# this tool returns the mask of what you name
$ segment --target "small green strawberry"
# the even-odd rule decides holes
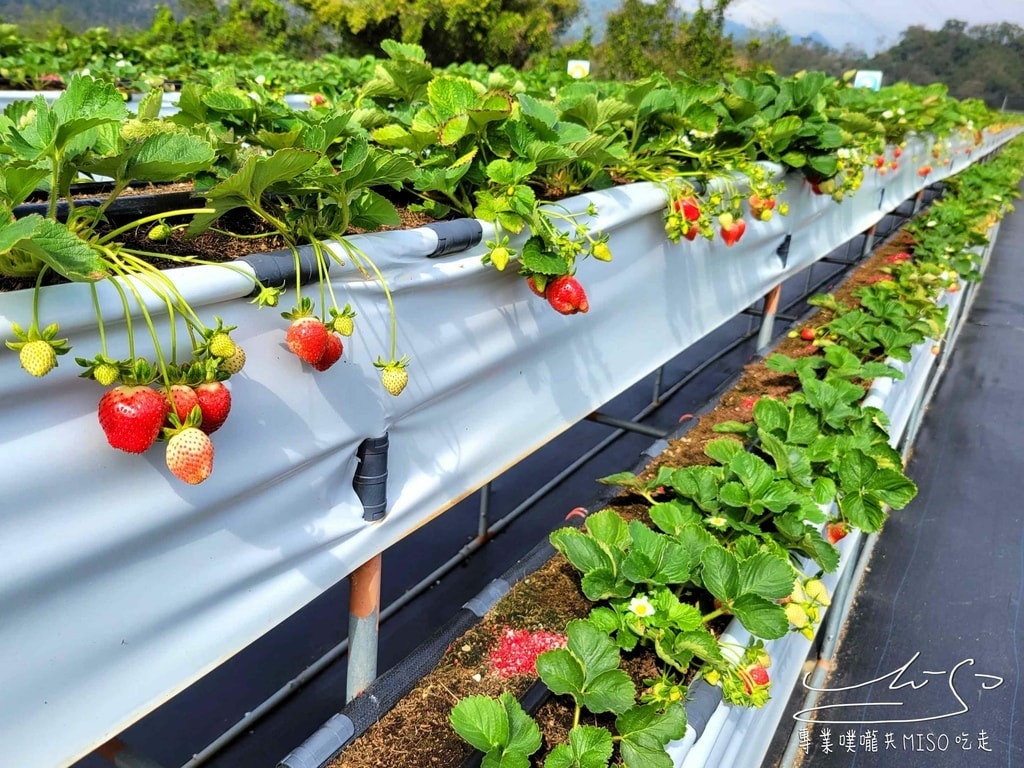
[[[500,271],[504,270],[508,264],[510,259],[511,253],[508,248],[498,245],[490,251],[488,255],[491,264]]]
[[[235,330],[236,326],[224,326],[221,318],[216,317],[216,327],[203,330],[204,341],[200,349],[213,357],[224,359],[232,357],[236,350],[236,345],[230,336],[230,331]]]
[[[65,354],[69,351],[68,340],[55,338],[59,328],[57,323],[52,324],[40,332],[34,320],[27,332],[16,323],[12,323],[12,330],[19,341],[7,341],[6,345],[13,351],[18,351],[21,365],[33,377],[43,377],[58,365],[57,356]]]
[[[78,364],[87,369],[79,377],[92,379],[103,386],[109,386],[120,380],[126,364],[109,358],[102,354],[98,354],[94,359],[76,358]]]
[[[43,377],[57,365],[57,356],[52,346],[43,340],[34,340],[25,343],[18,354],[22,368],[34,377]]]
[[[607,243],[602,241],[594,244],[591,251],[592,255],[597,259],[601,261],[608,262],[612,261],[612,254]]]
[[[398,360],[385,361],[381,357],[373,364],[381,370],[381,380],[384,387],[392,396],[399,396],[407,385],[409,377],[406,369],[410,361],[406,356]]]
[[[349,304],[346,304],[343,310],[339,311],[334,308],[330,309],[331,318],[328,324],[331,329],[336,333],[342,336],[347,337],[351,336],[354,331],[354,319],[356,315]]]
[[[152,227],[147,234],[147,238],[151,241],[156,242],[166,242],[172,237],[173,231],[171,226],[164,222],[159,222]]]
[[[214,335],[210,340],[210,353],[214,356],[226,359],[232,357],[236,351],[236,346],[228,334],[223,332]]]

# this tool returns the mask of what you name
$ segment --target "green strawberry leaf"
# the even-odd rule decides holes
[[[568,743],[559,744],[551,751],[544,763],[545,768],[606,768],[613,754],[613,744],[612,735],[607,729],[588,725],[579,725],[570,730]]]
[[[716,545],[705,549],[701,555],[702,571],[702,579],[705,586],[716,598],[724,602],[728,602],[735,598],[740,592],[739,565],[737,558],[723,547]]]
[[[214,149],[208,142],[194,135],[174,132],[149,136],[137,145],[132,147],[127,161],[126,170],[127,179],[154,182],[168,182],[176,180],[204,169],[211,165],[215,157]]]
[[[509,741],[510,729],[506,709],[501,701],[481,695],[463,698],[455,706],[450,715],[451,724],[455,731],[474,748],[486,753],[496,749],[502,749]]]
[[[719,463],[726,466],[738,453],[744,452],[744,444],[738,440],[731,438],[721,438],[709,442],[705,447],[705,454]]]
[[[568,637],[567,647],[544,652],[537,658],[537,669],[541,679],[555,695],[570,695],[580,705],[595,713],[606,712],[620,713],[632,706],[636,696],[635,688],[627,673],[620,668],[619,650],[612,639],[589,621],[576,620],[569,623],[566,630]]]
[[[623,762],[627,768],[671,768],[673,761],[665,750],[665,745],[670,741],[683,738],[686,731],[686,714],[682,704],[674,703],[665,708],[664,712],[659,713],[657,705],[652,704],[634,707],[622,713],[616,718],[615,727],[620,736],[620,751]]]
[[[767,397],[761,397],[755,404],[753,410],[754,421],[760,428],[768,432],[778,432],[784,435],[790,424],[790,413],[785,404],[773,398]]]
[[[372,231],[387,226],[396,226],[400,224],[400,218],[394,204],[374,190],[364,189],[352,203],[350,207],[350,225]]]
[[[679,500],[673,500],[669,502],[661,502],[654,505],[650,508],[648,513],[653,523],[663,532],[672,535],[677,535],[685,526],[700,524],[701,516],[697,513],[693,506]]]
[[[524,269],[531,273],[546,275],[551,277],[569,274],[569,265],[563,258],[547,250],[543,240],[539,236],[533,235],[524,244],[520,255],[520,259]]]
[[[792,593],[794,573],[792,566],[783,558],[766,552],[762,552],[739,562],[740,591],[745,594],[750,593],[768,599],[783,599]]]
[[[731,604],[732,613],[751,634],[767,640],[781,638],[789,632],[789,624],[782,606],[755,594],[749,593],[740,595]],[[792,591],[792,577],[789,582],[789,591]]]
[[[69,230],[65,224],[36,214],[32,214],[15,221],[0,225],[0,257],[11,252],[17,261],[27,256],[45,264],[69,280],[79,282],[93,282],[109,275],[107,265],[98,252]]]

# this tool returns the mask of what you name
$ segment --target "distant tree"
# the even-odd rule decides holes
[[[765,29],[756,29],[754,35],[747,40],[742,51],[738,52],[739,68],[745,70],[771,69],[781,75],[791,75],[804,70],[822,71],[837,77],[852,69],[866,68],[867,56],[864,51],[848,46],[839,51],[814,40],[795,41],[781,28],[773,26]]]
[[[683,45],[680,21],[675,12],[673,0],[657,0],[652,3],[641,0],[624,0],[619,10],[607,15],[605,38],[595,51],[599,76],[611,79],[628,80],[639,79],[658,71],[673,73],[681,67],[683,56]]]
[[[700,0],[696,11],[689,16],[678,13],[673,0],[624,0],[618,10],[608,14],[604,42],[597,48],[598,70],[603,76],[621,79],[637,79],[658,71],[673,75],[681,71],[699,78],[717,78],[734,69],[733,42],[724,33],[725,11],[733,0],[712,0],[713,5],[708,7]]]
[[[682,50],[684,67],[688,74],[701,79],[716,79],[734,68],[733,44],[731,38],[724,33],[725,11],[734,0],[713,0],[713,7],[706,8],[701,0],[697,9],[684,24]]]
[[[276,0],[230,0],[218,26],[211,33],[209,39],[211,46],[222,53],[232,53],[247,54],[263,49],[282,50],[286,48],[289,22],[287,9]]]
[[[431,64],[440,65],[463,61],[475,61],[489,65],[508,64],[521,67],[532,54],[553,49],[558,37],[578,14],[580,0],[373,0],[296,0],[296,5],[310,12],[316,20],[337,30],[349,48],[356,53],[379,53],[380,43],[389,37],[424,47]]]
[[[909,27],[902,33],[900,41],[888,50],[880,52],[867,63],[868,68],[884,70],[887,83],[902,80],[918,84],[945,83],[951,95],[960,98],[981,98],[993,107],[1000,107],[1006,98],[1016,103],[1024,97],[1024,29],[1015,24],[1005,23],[969,27],[965,21],[947,20],[939,30],[931,30],[919,25]]]

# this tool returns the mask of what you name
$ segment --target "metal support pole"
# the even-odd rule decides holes
[[[921,210],[923,202],[924,194],[924,187],[915,195],[913,207],[910,215],[908,218],[915,215]]]
[[[757,349],[758,353],[767,348],[770,344],[774,328],[774,320],[778,308],[782,287],[781,283],[771,289],[765,298],[762,320],[758,334]]]
[[[873,224],[866,232],[861,254],[861,259],[866,258],[873,250],[877,224]]]
[[[660,366],[657,370],[655,374],[651,404],[656,404],[660,403],[661,393],[661,389],[663,384],[664,372],[664,366]]]
[[[478,538],[486,537],[489,524],[490,496],[491,490],[491,483],[488,482],[483,485],[480,491],[480,498],[478,524],[478,529],[477,534]]]
[[[669,433],[663,430],[645,425],[637,422],[618,418],[607,415],[600,412],[594,412],[586,416],[587,420],[648,436],[663,439],[667,437]]]
[[[118,738],[114,738],[97,748],[94,753],[118,768],[163,768],[160,764],[149,758],[135,753],[131,748]]]
[[[350,587],[349,656],[347,674],[346,701],[350,701],[360,694],[376,677],[377,667],[382,559],[382,554],[377,554],[350,574]]]

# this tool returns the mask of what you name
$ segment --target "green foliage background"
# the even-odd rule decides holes
[[[57,50],[75,45],[73,38],[82,34],[92,47],[173,46],[184,58],[199,50],[248,55],[268,50],[306,60],[329,52],[349,56],[379,53],[380,41],[390,38],[421,44],[434,65],[471,61],[494,66],[504,64],[562,69],[569,58],[590,58],[595,76],[625,80],[641,78],[653,72],[685,72],[698,78],[769,68],[783,75],[815,69],[837,76],[852,69],[881,69],[887,82],[945,83],[954,98],[981,98],[990,106],[1024,110],[1024,27],[1007,22],[973,26],[961,20],[949,19],[935,30],[916,25],[903,30],[897,44],[872,56],[849,46],[839,51],[813,41],[795,41],[779,27],[756,29],[748,39],[734,40],[727,34],[723,15],[736,0],[702,0],[693,14],[681,14],[670,0],[621,0],[607,16],[602,40],[589,29],[577,40],[563,36],[583,7],[599,14],[609,3],[588,0],[378,0],[372,3],[345,0],[123,0],[0,0],[0,21],[18,24],[18,35],[49,42]],[[0,55],[17,56],[17,49],[5,49],[0,40]]]

